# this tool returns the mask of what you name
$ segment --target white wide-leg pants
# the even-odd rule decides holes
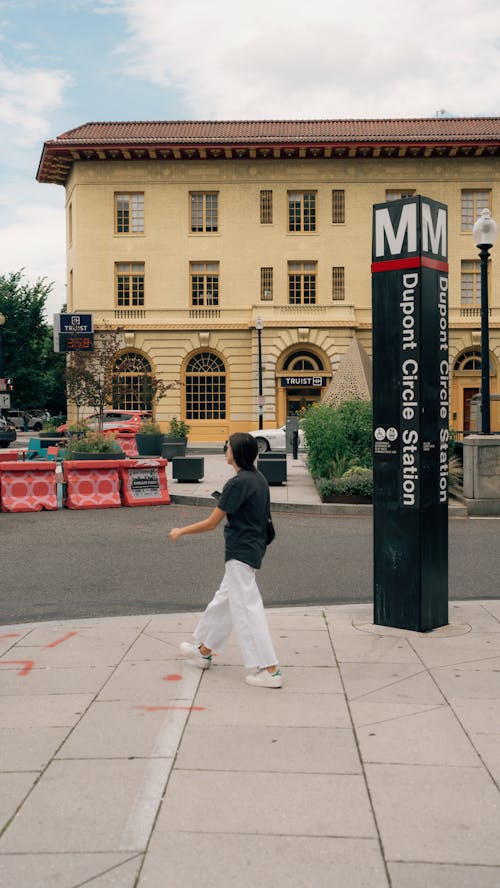
[[[278,663],[272,642],[261,596],[256,581],[254,568],[237,560],[226,561],[224,577],[218,590],[204,612],[194,633],[195,641],[216,652],[222,652],[234,627],[242,653],[245,667],[250,668],[256,667],[263,668]]]

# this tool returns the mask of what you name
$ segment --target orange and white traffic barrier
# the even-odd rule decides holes
[[[43,461],[34,461],[30,462],[0,462],[0,499],[2,512],[27,512],[58,509],[56,477],[56,464]]]
[[[168,491],[166,469],[168,461],[162,458],[140,458],[120,461],[119,471],[122,484],[122,501],[125,506],[135,506],[169,504],[171,500]]]
[[[135,435],[127,434],[122,434],[118,433],[115,437],[116,442],[117,442],[127,457],[135,458],[139,456]]]
[[[67,460],[63,462],[64,477],[67,484],[67,495],[65,504],[68,509],[83,509],[116,508],[121,506],[119,466],[126,460],[106,460]]]

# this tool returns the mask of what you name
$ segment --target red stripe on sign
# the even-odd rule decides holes
[[[440,260],[432,259],[428,257],[409,257],[402,259],[388,260],[373,262],[371,266],[372,273],[425,267],[445,272],[448,272],[448,263]]]
[[[421,259],[418,257],[409,257],[402,259],[378,261],[379,262],[373,262],[371,267],[372,273],[413,268],[419,268],[421,264]]]
[[[439,260],[432,259],[428,257],[422,257],[421,263],[423,267],[429,268],[447,273],[449,269],[448,263],[443,261]]]

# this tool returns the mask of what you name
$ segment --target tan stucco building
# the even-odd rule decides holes
[[[88,123],[45,143],[37,176],[40,182],[63,184],[66,190],[68,311],[93,313],[95,328],[115,326],[123,332],[123,353],[133,353],[138,378],[145,369],[167,381],[181,380],[155,408],[157,420],[166,423],[171,416],[181,416],[190,424],[192,440],[224,440],[230,432],[257,428],[259,413],[259,341],[260,337],[264,426],[281,425],[288,414],[324,395],[354,339],[371,355],[371,205],[418,192],[449,206],[451,418],[455,429],[469,429],[469,400],[480,388],[480,269],[471,231],[480,210],[487,205],[494,216],[500,214],[500,118],[434,119],[420,120]],[[493,249],[490,273],[490,358],[492,394],[499,392],[500,338],[500,262]],[[122,407],[143,406],[131,371],[122,386]]]

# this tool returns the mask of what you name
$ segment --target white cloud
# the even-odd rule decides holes
[[[31,284],[39,278],[46,278],[46,282],[54,282],[53,290],[47,301],[46,312],[48,318],[51,323],[53,313],[59,311],[66,298],[65,260],[64,255],[65,231],[64,192],[58,188],[49,198],[46,191],[36,199],[34,195],[25,194],[22,202],[9,201],[8,205],[12,218],[5,224],[0,227],[0,242],[2,246],[0,265],[0,274],[4,275],[24,269],[24,276]],[[1,214],[3,220],[7,217],[7,202],[2,198]]]
[[[62,71],[52,70],[39,70],[17,66],[9,66],[0,59],[0,137],[5,141],[21,146],[31,145],[45,138],[49,129],[49,115],[62,104],[64,91],[70,80],[69,75]]]
[[[162,86],[180,88],[192,116],[206,118],[433,116],[443,106],[457,115],[500,113],[498,89],[500,74],[500,8],[496,0],[477,0],[473,7],[467,0],[423,0],[409,7],[398,0],[361,0],[348,4],[323,0],[312,0],[307,5],[297,0],[254,0],[253,6],[235,4],[233,0],[218,0],[216,5],[199,0],[108,0],[105,7],[126,16],[130,38],[121,49],[126,59],[125,72]]]

